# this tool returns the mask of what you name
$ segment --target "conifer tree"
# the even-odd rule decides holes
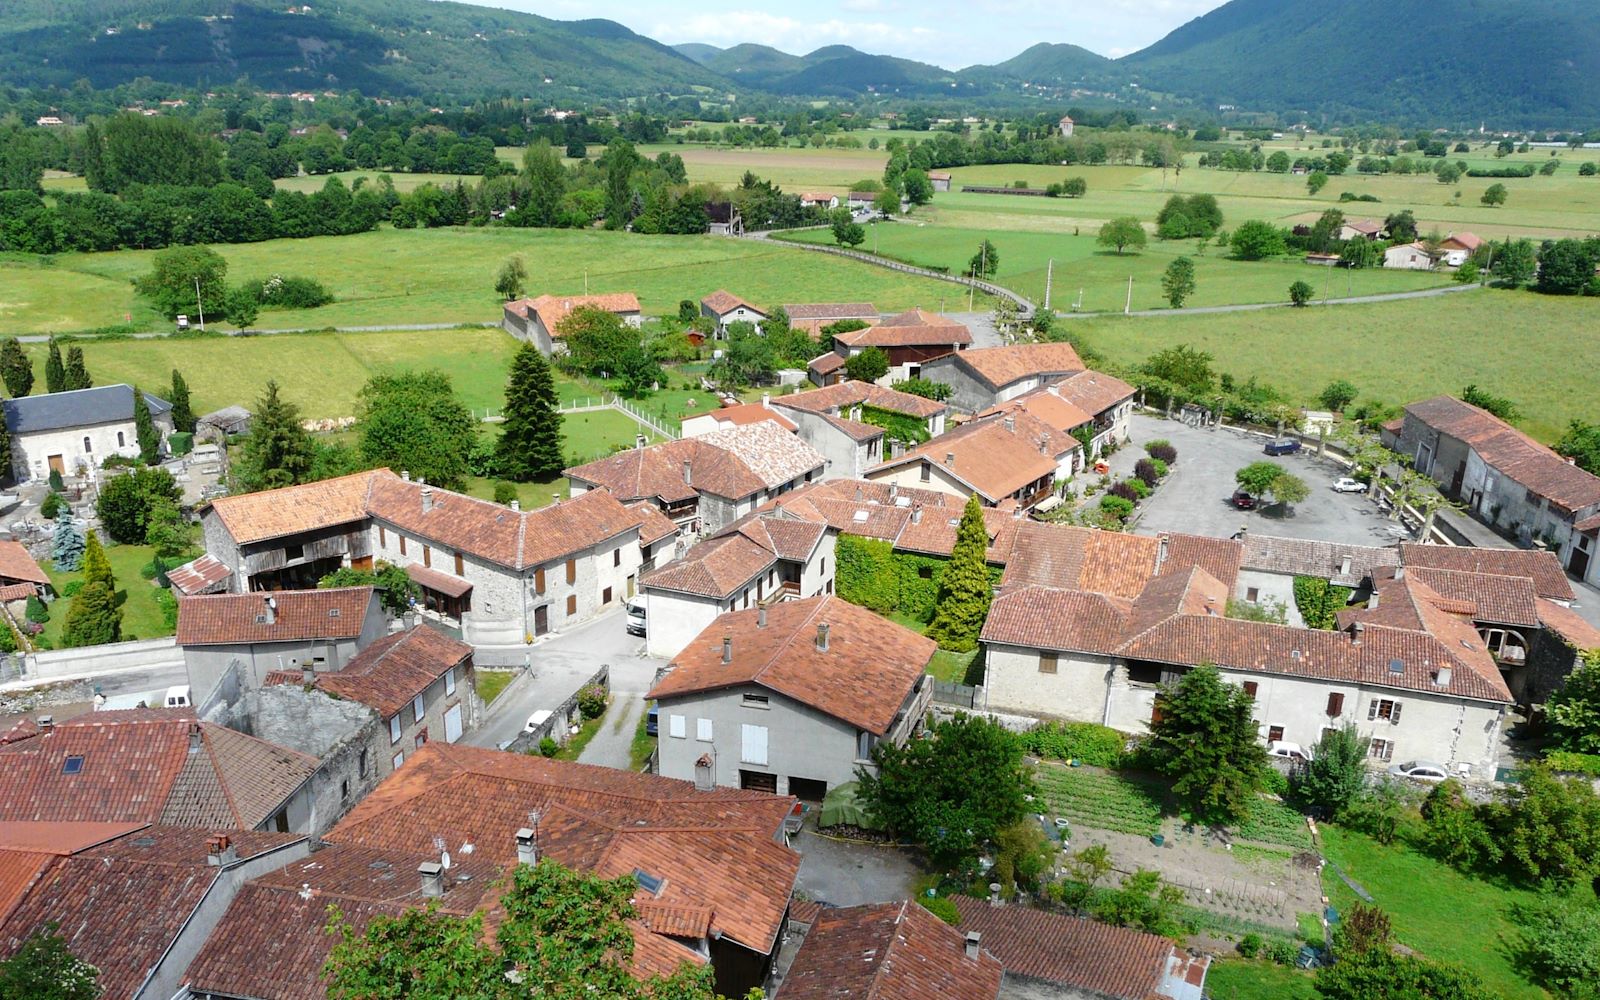
[[[65,647],[79,647],[119,642],[122,612],[116,605],[114,595],[102,583],[87,583],[72,599],[63,628],[62,642]]]
[[[98,583],[104,586],[108,592],[114,595],[116,591],[116,583],[110,563],[96,532],[90,531],[87,536],[82,562],[85,585]]]
[[[56,518],[52,552],[53,560],[57,569],[64,572],[73,572],[78,570],[82,564],[85,550],[85,539],[73,522],[73,515],[69,505],[61,504]]]
[[[279,387],[275,381],[268,381],[265,396],[258,400],[250,431],[241,444],[242,457],[236,468],[235,477],[243,491],[256,491],[308,482],[316,455],[315,444],[308,433],[300,424],[299,412],[296,406],[279,398]]]
[[[175,431],[194,433],[196,425],[196,418],[192,408],[188,386],[180,371],[174,368],[171,375],[171,385],[169,400],[172,407],[171,414]]]
[[[0,378],[4,383],[8,395],[14,398],[20,398],[30,394],[34,379],[33,365],[16,337],[8,337],[0,347]]]
[[[975,650],[978,635],[986,618],[992,598],[992,585],[986,562],[988,536],[979,499],[974,495],[969,497],[958,528],[951,558],[941,575],[936,614],[926,634],[945,648],[956,651]]]
[[[78,346],[73,346],[68,349],[64,372],[64,388],[68,391],[87,389],[93,387],[93,382],[86,369],[82,348]]]
[[[559,474],[565,465],[562,450],[561,415],[549,363],[532,344],[524,344],[514,357],[507,385],[504,418],[496,454],[498,474],[510,480],[524,482]]]
[[[1267,760],[1253,716],[1255,699],[1243,688],[1225,681],[1215,666],[1203,664],[1187,672],[1174,684],[1164,686],[1156,697],[1158,713],[1142,751],[1158,771],[1174,779],[1173,790],[1186,816],[1198,822],[1233,824],[1246,818],[1261,786]]]
[[[154,466],[159,463],[161,438],[152,418],[148,402],[139,387],[136,384],[133,388],[133,412],[136,434],[136,440],[140,454],[140,460],[147,465]]]
[[[53,336],[48,342],[47,357],[45,368],[46,389],[47,393],[55,393],[64,391],[66,384],[66,374],[59,345]]]

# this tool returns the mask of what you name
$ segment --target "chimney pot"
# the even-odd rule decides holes
[[[1394,578],[1397,582],[1405,579],[1405,566],[1399,566],[1395,568],[1394,574]]]
[[[695,786],[697,791],[711,791],[714,787],[714,759],[711,753],[707,752],[697,759],[695,766]]]
[[[54,726],[53,714],[44,714],[37,717],[36,722],[41,732],[47,733],[53,730]]]
[[[918,504],[913,509],[911,519],[913,524],[920,524],[922,517],[922,505]]]
[[[830,626],[826,623],[819,623],[817,628],[816,645],[818,650],[826,652],[829,648],[829,640]]]
[[[1001,893],[1002,887],[1001,883],[989,883],[990,894],[989,901],[991,906],[997,907],[1002,905]]]
[[[422,512],[426,513],[432,511],[434,504],[433,488],[425,487],[420,492]]]
[[[418,865],[418,871],[422,896],[426,898],[440,898],[444,893],[443,868],[439,861],[426,861]]]
[[[947,452],[945,458],[945,466],[954,468],[953,467],[955,460],[955,454],[952,452]]]
[[[194,722],[189,725],[188,740],[188,751],[195,754],[201,750],[202,742],[202,730],[199,722]]]
[[[767,623],[767,609],[765,606],[761,606],[758,610],[758,619],[757,624],[758,628],[764,628]]]
[[[898,484],[891,482],[889,485],[889,492],[888,494],[891,501],[897,498],[898,494]]]
[[[403,480],[407,482],[411,482],[411,474],[407,471],[403,470],[401,474]]]
[[[557,492],[551,493],[552,501],[552,506],[558,506],[561,502],[561,495]]]
[[[764,392],[762,396],[762,404],[763,408],[770,409],[770,404],[771,398],[770,393]]]
[[[276,618],[276,599],[268,594],[263,600],[265,624],[270,625],[275,624]]]
[[[976,960],[979,956],[982,936],[981,932],[973,931],[969,931],[965,937],[965,942],[966,956],[970,959]]]
[[[517,850],[518,864],[531,866],[537,863],[536,833],[533,829],[524,827],[518,830],[515,835]]]
[[[636,435],[636,440],[635,445],[636,449],[644,449],[646,442],[646,438],[644,434],[640,433]]]
[[[1012,414],[1007,414],[1003,421],[1005,429],[1008,432],[1015,433],[1016,427],[1015,418]]]
[[[302,664],[301,669],[302,683],[306,685],[310,685],[315,683],[315,670],[313,666],[309,664]]]
[[[210,867],[223,867],[235,863],[238,859],[237,850],[227,835],[219,834],[207,839],[207,862]]]
[[[731,663],[733,642],[731,634],[723,636],[722,651],[722,663]]]
[[[513,512],[521,512],[520,499],[512,499],[509,504],[510,508]]]

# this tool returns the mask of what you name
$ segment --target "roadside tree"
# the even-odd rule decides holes
[[[1194,264],[1190,258],[1180,256],[1172,261],[1165,270],[1162,281],[1162,288],[1172,309],[1181,309],[1188,298],[1194,293],[1196,285]]]

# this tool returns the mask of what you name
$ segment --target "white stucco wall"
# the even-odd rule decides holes
[[[963,499],[972,494],[972,490],[947,473],[941,465],[924,459],[919,462],[914,462],[870,474],[866,478],[879,482],[891,483],[901,486],[935,491]],[[931,470],[929,480],[923,481],[921,470],[925,467]]]
[[[13,468],[18,481],[48,478],[50,456],[60,455],[65,476],[77,475],[80,465],[86,470],[98,470],[105,459],[113,455],[137,459],[139,455],[135,424],[131,419],[62,430],[17,434],[12,436]],[[170,414],[154,415],[154,422],[164,444],[172,429]],[[84,438],[89,439],[89,448],[85,449]]]
[[[669,591],[655,590],[646,587],[642,592],[646,613],[647,650],[650,656],[670,659],[683,650],[694,637],[711,624],[722,611],[727,610],[727,602]]]

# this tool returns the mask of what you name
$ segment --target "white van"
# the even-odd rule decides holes
[[[190,688],[187,684],[168,688],[165,698],[165,708],[183,708],[192,707],[190,695]]]
[[[626,604],[626,613],[627,617],[626,630],[628,634],[642,637],[646,636],[646,609],[644,603],[637,598]]]

